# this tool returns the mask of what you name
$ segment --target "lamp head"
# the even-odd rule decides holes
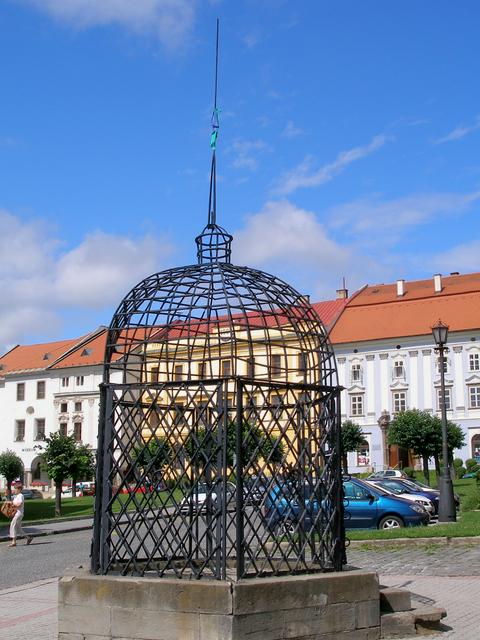
[[[449,327],[443,323],[439,320],[432,328],[432,332],[435,342],[437,346],[443,345],[447,343]]]

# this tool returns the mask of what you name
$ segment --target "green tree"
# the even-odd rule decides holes
[[[45,444],[35,447],[41,451],[44,462],[43,467],[49,477],[54,481],[55,487],[55,515],[61,515],[61,493],[63,481],[67,478],[72,477],[77,478],[84,474],[88,476],[93,473],[93,456],[90,450],[84,445],[76,442],[73,436],[62,435],[60,432],[54,432],[44,439]],[[72,494],[73,496],[74,487],[72,482]]]
[[[88,480],[94,476],[95,470],[95,461],[93,451],[89,445],[81,443],[76,443],[74,454],[74,457],[70,465],[70,476],[72,479],[72,497],[76,497],[76,485],[78,480]]]
[[[434,458],[437,475],[440,471],[440,458],[442,451],[442,422],[440,417],[433,415],[427,411],[412,409],[397,414],[390,424],[388,435],[388,442],[411,450],[422,459],[423,473],[429,485],[429,474],[428,463],[430,458]],[[454,449],[460,449],[464,444],[464,435],[462,429],[455,423],[447,421],[447,442],[451,458]]]
[[[267,433],[259,427],[244,420],[242,425],[243,457],[244,463],[251,467],[261,458],[275,464],[281,462],[284,456],[284,446],[279,438]],[[209,460],[214,467],[216,462],[217,438],[217,429],[206,429],[202,427],[195,435],[191,434],[185,444],[185,451],[192,462],[202,469]],[[236,456],[236,423],[232,420],[227,424],[226,443],[226,464],[233,468]]]
[[[10,501],[12,496],[11,489],[11,483],[17,478],[22,476],[24,469],[23,464],[19,456],[12,451],[7,449],[6,451],[0,454],[0,475],[4,476],[7,483],[7,496]]]
[[[144,474],[153,480],[156,485],[161,475],[163,469],[172,458],[172,448],[166,437],[157,437],[153,436],[148,440],[134,448],[132,458],[135,463],[144,470]]]
[[[348,473],[348,452],[357,451],[363,442],[365,438],[361,428],[359,425],[350,420],[347,420],[341,424],[341,452],[342,464],[344,473]]]
[[[390,425],[388,433],[388,444],[397,445],[406,449],[411,449],[415,455],[420,456],[422,460],[423,472],[427,485],[430,482],[428,464],[430,458],[435,455],[438,447],[438,426],[435,421],[439,420],[429,412],[416,409],[410,409],[396,414]],[[440,433],[440,446],[441,444],[441,431]]]

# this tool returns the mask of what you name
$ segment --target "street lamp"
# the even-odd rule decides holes
[[[454,500],[453,484],[450,473],[449,458],[447,436],[447,423],[445,393],[445,373],[444,366],[445,360],[444,353],[449,350],[446,346],[449,327],[439,320],[432,328],[432,332],[437,348],[434,350],[439,353],[439,361],[441,392],[442,439],[443,468],[439,481],[440,496],[439,499],[438,522],[452,522],[456,521],[456,510]]]

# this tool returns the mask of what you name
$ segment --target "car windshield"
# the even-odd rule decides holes
[[[385,481],[383,484],[387,489],[393,493],[398,495],[399,494],[405,493],[405,488],[401,486],[400,487],[397,483],[390,481]]]

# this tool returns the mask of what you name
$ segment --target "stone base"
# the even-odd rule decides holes
[[[280,577],[258,578],[236,582],[203,580],[195,581],[172,579],[96,576],[86,571],[79,570],[60,579],[59,586],[59,640],[244,640],[377,640],[380,636],[380,614],[378,578],[375,573],[360,571]]]

